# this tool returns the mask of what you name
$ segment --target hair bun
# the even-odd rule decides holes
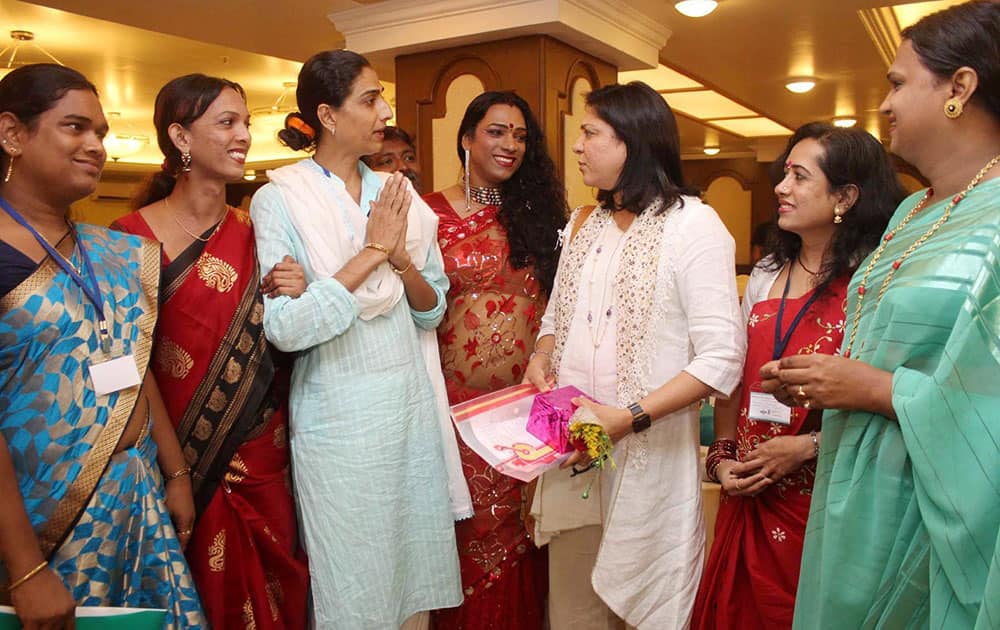
[[[305,149],[315,144],[316,132],[314,128],[306,122],[299,112],[293,112],[286,117],[283,129],[279,130],[278,137],[285,145],[294,150],[300,150]]]

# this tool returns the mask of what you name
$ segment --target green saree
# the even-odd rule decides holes
[[[949,220],[898,269],[880,303],[876,294],[892,264],[944,212],[945,201],[922,210],[891,240],[869,278],[852,356],[893,374],[893,403],[898,422],[867,412],[827,410],[823,424],[823,440],[803,554],[794,628],[1000,628],[1000,305],[1000,178],[979,184],[953,211]],[[849,338],[861,275],[860,271],[850,283],[845,339]],[[924,195],[922,191],[902,202],[888,228],[893,229]]]

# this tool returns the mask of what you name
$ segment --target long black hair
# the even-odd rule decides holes
[[[864,130],[852,128],[838,128],[824,122],[812,122],[801,126],[790,139],[783,154],[772,166],[772,177],[775,183],[781,180],[785,163],[793,148],[804,139],[813,139],[819,143],[824,152],[817,163],[829,183],[829,192],[834,193],[853,185],[859,190],[857,199],[838,226],[824,255],[824,261],[818,277],[818,291],[822,291],[836,278],[853,272],[861,260],[876,247],[889,220],[906,193],[898,178],[888,154],[880,143]],[[802,245],[801,238],[795,233],[776,227],[771,233],[769,242],[765,246],[765,255],[771,255],[764,267],[774,271],[798,257]]]
[[[296,98],[299,111],[289,114],[285,120],[285,127],[278,132],[279,140],[293,150],[308,150],[318,146],[323,128],[319,120],[317,110],[319,105],[326,104],[334,108],[340,108],[350,94],[352,85],[364,68],[370,67],[368,60],[357,53],[347,50],[332,50],[316,53],[305,62],[299,73],[296,91]]]
[[[978,78],[978,86],[970,101],[977,102],[990,114],[995,123],[1000,123],[1000,2],[984,0],[977,0],[957,5],[929,15],[903,30],[901,34],[902,39],[910,41],[922,64],[940,78],[949,79],[956,70],[964,66],[974,68]]]
[[[566,191],[557,176],[555,166],[547,151],[545,138],[541,128],[526,101],[514,93],[507,91],[489,91],[479,95],[467,107],[457,134],[457,150],[460,161],[464,159],[463,138],[474,136],[476,128],[491,107],[499,104],[517,107],[523,115],[527,130],[524,156],[521,165],[511,177],[501,184],[502,202],[497,215],[498,221],[506,231],[511,253],[511,264],[518,269],[533,263],[534,273],[547,295],[551,290],[558,261],[556,246],[559,231],[565,223],[567,214]]]
[[[698,196],[698,190],[685,184],[681,167],[679,134],[674,114],[662,96],[645,83],[634,81],[624,85],[614,84],[605,86],[588,93],[585,103],[599,118],[612,127],[616,135],[626,146],[627,156],[618,180],[612,190],[600,190],[597,197],[603,207],[616,210],[623,209],[639,214],[658,196],[665,202],[659,211],[664,211],[679,202],[683,205],[682,195]]]
[[[75,89],[86,90],[98,94],[96,87],[81,73],[71,68],[51,63],[40,63],[19,67],[10,72],[0,80],[0,112],[9,112],[15,115],[20,122],[30,130],[34,130],[40,116],[54,107],[59,100],[68,92]],[[0,151],[0,167],[6,168],[9,157],[5,151]]]
[[[172,192],[182,167],[181,153],[170,138],[169,127],[175,123],[187,128],[203,115],[224,89],[232,89],[245,99],[245,92],[239,84],[226,79],[195,73],[175,78],[163,86],[157,95],[154,108],[154,125],[156,129],[158,146],[165,157],[160,170],[152,175],[132,202],[133,208],[140,208],[165,198]]]

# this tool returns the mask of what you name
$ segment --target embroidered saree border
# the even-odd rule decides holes
[[[93,494],[127,425],[140,391],[142,387],[132,387],[121,392],[95,445],[88,453],[82,469],[55,510],[38,535],[42,552],[48,559],[73,527]],[[160,251],[159,244],[144,240],[141,247],[140,283],[147,303],[147,310],[134,322],[139,329],[139,334],[133,344],[133,351],[140,378],[144,378],[150,358],[153,334],[158,313],[157,295],[159,287],[160,265]]]

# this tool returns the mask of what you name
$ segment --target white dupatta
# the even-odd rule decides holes
[[[267,172],[268,177],[280,190],[287,206],[289,217],[304,245],[310,265],[318,275],[332,276],[363,248],[367,216],[349,194],[342,180],[335,176],[328,177],[314,166],[304,161]],[[470,517],[473,511],[471,497],[462,470],[461,461],[452,424],[435,331],[417,328],[417,334],[425,366],[435,394],[448,480],[450,504],[455,521]],[[360,319],[370,320],[391,310],[406,295],[401,278],[385,263],[376,268],[353,294],[361,306]],[[437,247],[437,217],[407,181],[412,200],[408,213],[406,248],[416,268],[422,271],[431,247]],[[388,174],[376,173],[383,185]]]

